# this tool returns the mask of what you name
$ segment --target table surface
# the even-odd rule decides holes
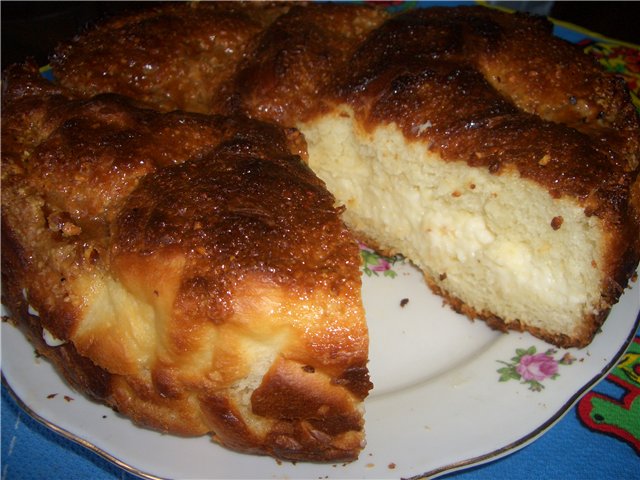
[[[640,381],[623,383],[613,371],[575,404],[553,427],[531,444],[503,458],[489,463],[446,475],[439,478],[467,480],[527,478],[598,479],[640,479]],[[1,406],[1,466],[1,480],[26,479],[88,479],[99,480],[114,479],[133,480],[137,477],[112,464],[95,453],[59,435],[32,418],[21,409],[3,384]],[[596,56],[605,68],[623,76],[629,85],[636,106],[640,109],[640,47],[606,38],[572,25],[556,22],[555,32],[559,36],[583,46],[587,52]],[[596,423],[586,414],[589,403],[595,397],[599,397],[609,405],[620,406],[633,413],[620,422]],[[638,332],[626,358],[640,379],[640,331]]]

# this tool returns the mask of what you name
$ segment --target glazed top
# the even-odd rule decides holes
[[[52,59],[53,72],[62,84],[86,96],[108,91],[126,94],[164,110],[178,108],[204,112],[238,113],[291,126],[307,121],[339,104],[351,105],[362,125],[370,129],[387,124],[396,124],[410,140],[422,141],[447,160],[463,160],[474,166],[485,166],[495,173],[515,167],[521,175],[541,183],[555,196],[568,195],[578,198],[590,213],[605,215],[605,210],[627,202],[629,188],[637,176],[640,153],[640,124],[622,80],[607,74],[578,47],[552,35],[551,24],[543,18],[507,13],[483,7],[437,7],[412,10],[394,17],[379,8],[356,5],[247,4],[206,2],[193,4],[169,5],[110,21],[83,34],[61,48]]]

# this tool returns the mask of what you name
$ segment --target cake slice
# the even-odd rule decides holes
[[[241,117],[219,117],[180,112],[164,113],[133,107],[126,98],[108,94],[81,100],[41,78],[34,66],[12,69],[4,79],[2,124],[2,301],[42,355],[50,359],[75,388],[109,405],[138,424],[178,435],[212,435],[214,440],[234,450],[292,460],[341,461],[356,459],[364,443],[362,402],[371,387],[367,370],[368,338],[360,292],[359,247],[341,220],[333,196],[303,162],[304,141],[297,131]]]

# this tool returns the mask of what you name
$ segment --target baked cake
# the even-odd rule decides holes
[[[576,47],[552,36],[550,23],[543,19],[479,7],[429,8],[395,15],[372,6],[325,4],[198,2],[162,5],[100,23],[59,48],[51,60],[55,83],[44,82],[32,66],[15,67],[6,75],[2,117],[3,301],[26,327],[33,342],[77,387],[143,425],[181,435],[209,434],[232,449],[296,460],[333,461],[355,459],[363,443],[362,403],[371,387],[366,369],[368,339],[361,302],[357,237],[388,254],[401,253],[423,271],[427,283],[455,310],[499,329],[525,330],[560,347],[586,347],[636,271],[640,255],[640,125],[622,81],[606,74]]]

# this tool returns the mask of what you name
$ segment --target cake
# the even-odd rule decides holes
[[[427,284],[455,310],[499,330],[524,330],[559,347],[588,346],[635,272],[640,258],[640,123],[622,81],[607,74],[575,47],[553,36],[547,20],[480,7],[433,7],[394,15],[373,6],[329,4],[198,2],[162,5],[105,21],[58,48],[51,60],[54,83],[43,81],[33,66],[16,66],[5,74],[2,118],[3,300],[43,355],[51,359],[76,388],[110,405],[142,425],[180,435],[207,435],[235,450],[293,460],[332,461],[355,459],[363,444],[363,402],[371,387],[367,371],[368,336],[360,294],[358,239],[387,254],[402,254],[423,272]]]

